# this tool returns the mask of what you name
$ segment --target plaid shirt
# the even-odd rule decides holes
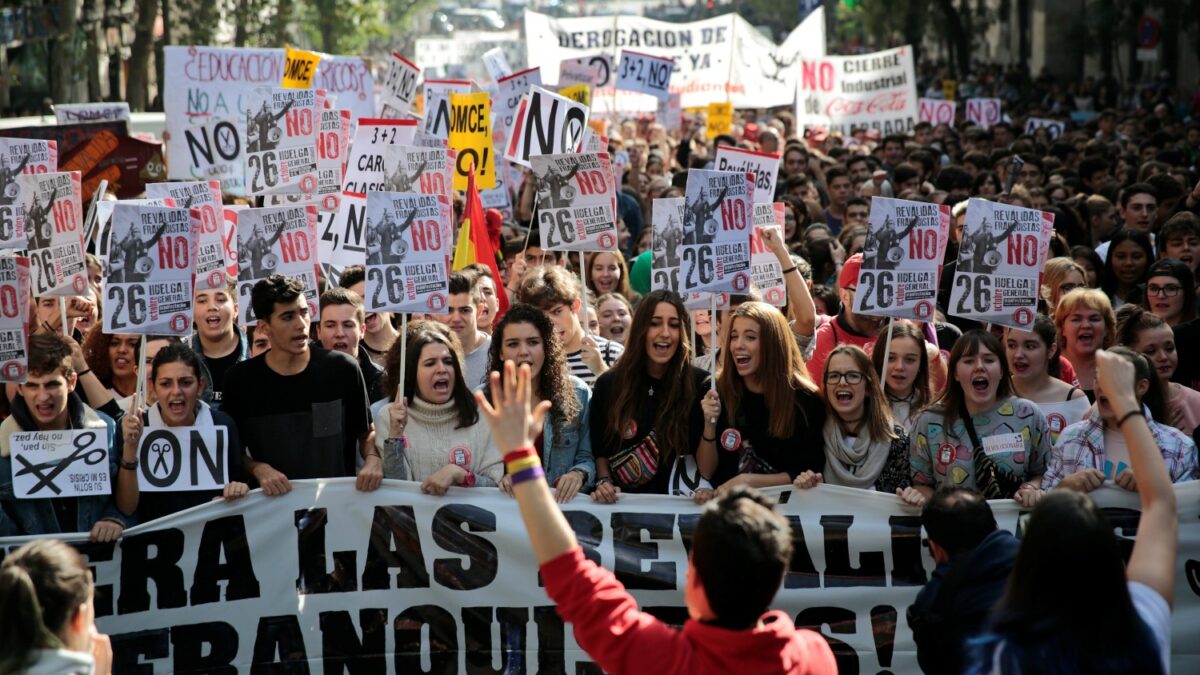
[[[1069,475],[1090,468],[1103,471],[1106,460],[1104,449],[1104,427],[1097,409],[1094,405],[1085,419],[1069,426],[1060,434],[1048,460],[1042,484],[1043,489],[1053,488]],[[1197,449],[1192,439],[1175,428],[1163,425],[1154,421],[1148,409],[1143,408],[1148,425],[1157,445],[1161,451],[1173,483],[1189,481],[1197,478]]]

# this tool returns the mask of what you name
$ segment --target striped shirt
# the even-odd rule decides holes
[[[567,362],[570,373],[584,381],[589,387],[593,386],[597,376],[585,363],[582,356],[583,349],[567,355]],[[606,366],[611,367],[625,350],[620,343],[592,334],[591,338],[596,345]]]

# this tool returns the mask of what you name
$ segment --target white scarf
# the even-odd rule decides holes
[[[212,416],[210,407],[201,400],[197,400],[197,407],[195,420],[191,426],[203,428],[213,428],[215,424]],[[157,403],[148,408],[147,413],[148,422],[146,427],[161,427],[168,426],[163,419],[159,408],[159,404]]]
[[[847,445],[835,415],[831,415],[826,420],[823,434],[826,463],[823,479],[827,484],[866,489],[871,489],[882,472],[891,449],[891,439],[885,439],[880,442],[873,442],[868,426],[865,420],[852,447]]]

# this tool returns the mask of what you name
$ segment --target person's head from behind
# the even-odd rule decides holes
[[[735,630],[752,627],[769,607],[781,584],[792,554],[792,533],[787,521],[773,509],[772,503],[754,489],[740,486],[706,504],[695,530],[684,598],[691,617]]]
[[[579,281],[570,271],[558,266],[543,266],[529,270],[521,283],[518,293],[518,301],[535,306],[545,312],[555,326],[556,333],[565,346],[582,334],[579,313],[581,303]]]
[[[267,324],[271,348],[293,356],[299,356],[309,349],[311,315],[304,294],[304,285],[302,281],[279,274],[273,274],[254,285],[251,296],[252,307],[258,322]]]
[[[357,359],[359,343],[365,335],[365,314],[362,299],[357,293],[341,287],[327,289],[320,297],[320,304],[322,309],[317,331],[318,338],[323,348],[333,351],[339,351]]]
[[[933,558],[939,564],[955,556],[972,551],[991,533],[997,529],[997,524],[986,498],[976,491],[961,487],[947,486],[938,490],[926,501],[921,514],[922,524],[927,533]]]
[[[69,394],[74,391],[77,381],[77,376],[72,365],[72,346],[65,337],[54,333],[39,333],[29,337],[28,372],[26,382],[19,385],[19,393],[28,409],[32,419],[40,430],[66,429],[68,417],[68,404]]]
[[[8,556],[0,566],[0,622],[6,627],[0,633],[0,673],[25,672],[33,663],[37,650],[64,648],[71,651],[91,653],[94,633],[93,582],[88,568],[78,553],[65,543],[55,540],[37,540],[24,545]]]

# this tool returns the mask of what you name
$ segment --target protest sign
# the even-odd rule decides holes
[[[61,124],[84,122],[111,121],[131,121],[129,103],[122,101],[116,102],[56,104],[52,106],[57,122]]]
[[[314,88],[324,90],[329,98],[336,98],[336,109],[349,111],[352,119],[369,118],[375,116],[375,84],[367,60],[357,55],[332,55],[322,54],[314,83]]]
[[[753,204],[754,214],[754,226],[750,235],[751,261],[751,282],[760,292],[764,302],[780,308],[787,304],[786,286],[782,273],[782,267],[774,253],[767,247],[762,239],[760,231],[774,227],[782,241],[786,206],[783,202],[763,202],[757,201]]]
[[[499,47],[495,47],[484,53],[482,59],[489,74],[493,80],[498,81],[502,78],[512,74],[513,70],[508,61],[503,49]]]
[[[344,180],[350,139],[351,117],[349,110],[327,109],[321,111],[320,124],[317,142],[317,204],[321,211],[336,212]]]
[[[111,493],[111,480],[108,441],[103,429],[15,432],[8,438],[12,456],[12,484],[13,496],[18,499],[33,499],[106,495]]]
[[[96,254],[103,266],[106,276],[108,266],[110,239],[109,233],[112,213],[118,203],[122,204],[167,207],[176,206],[171,198],[154,198],[152,199],[133,199],[117,201],[98,201],[95,206],[96,234],[95,238]]]
[[[390,192],[415,193],[444,197],[448,203],[452,203],[453,197],[452,175],[453,171],[453,161],[448,150],[441,147],[427,147],[397,145],[384,148],[385,162],[391,171],[379,191]]]
[[[752,201],[753,177],[743,173],[693,170],[688,173],[685,200],[680,276],[680,292],[726,292],[745,293],[750,283],[750,254],[749,237],[753,220]]]
[[[538,155],[564,154],[578,152],[581,146],[589,115],[587,107],[533,85],[529,92],[521,98],[506,147],[505,159],[514,163],[530,167],[530,157]]]
[[[29,316],[30,290],[29,259],[9,252],[0,253],[0,382],[20,383],[25,381],[28,370],[28,347],[27,320]]]
[[[541,247],[548,250],[594,251],[600,250],[615,251],[617,244],[615,188],[607,153],[583,153],[585,154],[541,155],[530,158],[536,181],[537,216]]]
[[[482,206],[486,209],[497,209],[507,219],[512,219],[512,208],[511,195],[506,183],[498,180],[494,189],[480,190],[480,195]]]
[[[453,189],[466,191],[469,173],[474,166],[477,184],[482,189],[490,189],[496,186],[495,156],[492,142],[490,98],[485,91],[471,94],[450,94],[451,118],[449,137],[449,147],[457,153],[453,177]],[[408,190],[395,190],[402,193]]]
[[[668,290],[679,293],[679,283],[680,251],[682,247],[685,197],[676,198],[657,198],[653,200],[651,217],[652,237],[652,265],[651,290]]]
[[[948,313],[952,315],[1026,330],[1033,323],[1039,297],[1040,274],[1046,260],[1054,221],[1053,213],[972,198],[968,205]]]
[[[318,65],[321,59],[321,54],[309,51],[296,49],[288,46],[286,50],[281,86],[288,89],[307,89],[312,88]]]
[[[452,217],[449,202],[444,196],[409,192],[370,192],[367,196],[367,241],[365,303],[368,312],[386,311],[442,313],[448,305],[448,267],[452,246]]]
[[[853,312],[861,314],[928,321],[932,320],[937,298],[939,274],[945,251],[951,218],[950,206],[888,198],[873,197],[861,268],[856,284]]]
[[[424,84],[425,101],[424,120],[422,131],[427,134],[443,139],[448,138],[449,130],[451,124],[449,95],[453,93],[466,94],[472,92],[472,82],[465,80],[426,80]]]
[[[1039,129],[1046,129],[1050,139],[1055,140],[1062,136],[1066,128],[1066,123],[1060,120],[1032,117],[1027,119],[1024,131],[1025,134],[1032,135]]]
[[[343,666],[348,658],[377,672],[468,672],[484,663],[499,671],[520,664],[529,672],[596,672],[545,593],[516,501],[491,488],[452,488],[444,498],[422,494],[417,483],[389,480],[377,492],[360,492],[352,479],[294,480],[289,493],[270,498],[257,491],[236,502],[214,502],[128,529],[116,544],[88,543],[86,533],[63,537],[83,555],[96,576],[95,611],[98,630],[111,636],[116,673],[137,668],[172,673],[203,668],[241,672]],[[812,490],[767,489],[790,525],[795,553],[772,604],[801,626],[821,632],[833,647],[841,673],[920,673],[906,610],[937,566],[924,544],[919,512],[892,495],[822,484]],[[701,508],[685,497],[626,494],[614,505],[593,504],[584,494],[562,507],[587,555],[615,573],[640,606],[677,625],[688,619],[684,599],[690,545]],[[1177,674],[1200,670],[1200,595],[1193,574],[1200,557],[1200,482],[1175,485],[1179,534],[1171,627],[1171,667]],[[1123,551],[1137,536],[1140,507],[1136,493],[1103,486],[1089,495],[1109,519]],[[1011,499],[988,503],[999,527],[1016,534],[1023,510]],[[7,554],[36,537],[3,539]]]
[[[393,52],[381,88],[382,107],[380,116],[384,118],[399,118],[408,113],[411,108],[416,95],[421,69],[416,65],[397,52]]]
[[[83,294],[87,288],[87,273],[83,247],[82,214],[80,199],[80,177],[77,171],[39,174],[26,174],[18,177],[20,202],[16,210],[17,220],[15,231],[25,233],[27,250],[33,272],[33,294],[37,297],[48,295],[58,296]]]
[[[718,148],[715,156],[714,169],[718,171],[728,171],[754,174],[754,203],[770,203],[774,198],[779,168],[780,159],[779,155],[746,150],[733,146],[723,145]]]
[[[23,218],[18,218],[19,200],[19,185],[17,179],[21,174],[41,174],[57,171],[58,158],[57,143],[52,141],[0,137],[0,248],[26,248],[26,240],[23,227]]]
[[[143,492],[161,492],[203,490],[221,490],[229,481],[229,467],[226,462],[227,455],[228,433],[227,428],[218,426],[196,427],[157,427],[147,426],[139,440],[137,477],[139,490]]]
[[[560,95],[590,108],[592,103],[591,98],[591,86],[587,84],[581,83],[567,87],[564,87],[559,90]]]
[[[257,88],[249,97],[246,118],[247,141],[246,164],[246,193],[253,195],[272,193],[315,193],[317,188],[317,158],[316,147],[320,105],[318,92],[308,89]]]
[[[236,265],[235,238],[226,229],[223,216],[223,207],[219,181],[197,181],[192,182],[157,183],[148,185],[146,192],[148,198],[171,199],[170,205],[188,209],[192,220],[192,227],[195,237],[194,274],[195,290],[225,289],[226,285],[226,271],[231,264]]]
[[[239,269],[237,286],[240,320],[243,325],[250,325],[256,322],[251,303],[251,290],[256,282],[276,273],[302,281],[305,286],[304,294],[309,306],[310,315],[314,323],[318,318],[316,227],[318,209],[313,205],[242,209],[238,214],[238,245]]]
[[[818,128],[850,136],[853,130],[862,128],[879,131],[883,135],[911,132],[917,121],[918,111],[912,48],[906,46],[888,50],[855,56],[832,56],[802,61],[796,95],[796,124],[802,128]]]
[[[936,126],[940,124],[954,125],[956,118],[957,101],[928,98],[922,98],[918,99],[919,122],[928,122]]]
[[[733,134],[733,104],[728,102],[709,103],[706,110],[706,138],[713,139],[720,134]]]
[[[670,94],[667,99],[660,100],[656,113],[656,121],[663,125],[666,130],[673,130],[677,131],[681,129],[683,112],[681,102],[681,98],[679,94]]]
[[[529,92],[531,86],[541,86],[542,82],[540,68],[535,67],[515,73],[497,80],[497,90],[494,98],[495,104],[493,108],[498,117],[497,130],[502,133],[502,137],[506,140],[515,132],[513,126],[517,110],[523,97]]]
[[[616,89],[647,94],[661,101],[666,100],[670,93],[669,86],[674,66],[674,58],[656,56],[626,49],[622,50],[616,85]]]
[[[108,334],[187,335],[192,329],[193,276],[195,249],[195,236],[189,208],[144,206],[119,203],[114,209],[109,229],[109,262],[104,289],[104,329]]]
[[[226,267],[226,272],[229,278],[237,279],[239,269],[237,255],[237,221],[238,213],[248,207],[244,205],[226,205],[223,210],[225,246],[225,251],[233,253],[233,261]]]
[[[998,98],[970,98],[965,101],[967,121],[975,123],[985,129],[1000,122],[1002,118],[1002,101]]]
[[[602,72],[607,73],[610,69],[606,61],[596,65],[589,64],[586,59],[569,59],[560,62],[557,85],[560,89],[578,84],[586,84],[597,87],[599,86],[602,78]],[[596,59],[604,60],[598,55]]]

